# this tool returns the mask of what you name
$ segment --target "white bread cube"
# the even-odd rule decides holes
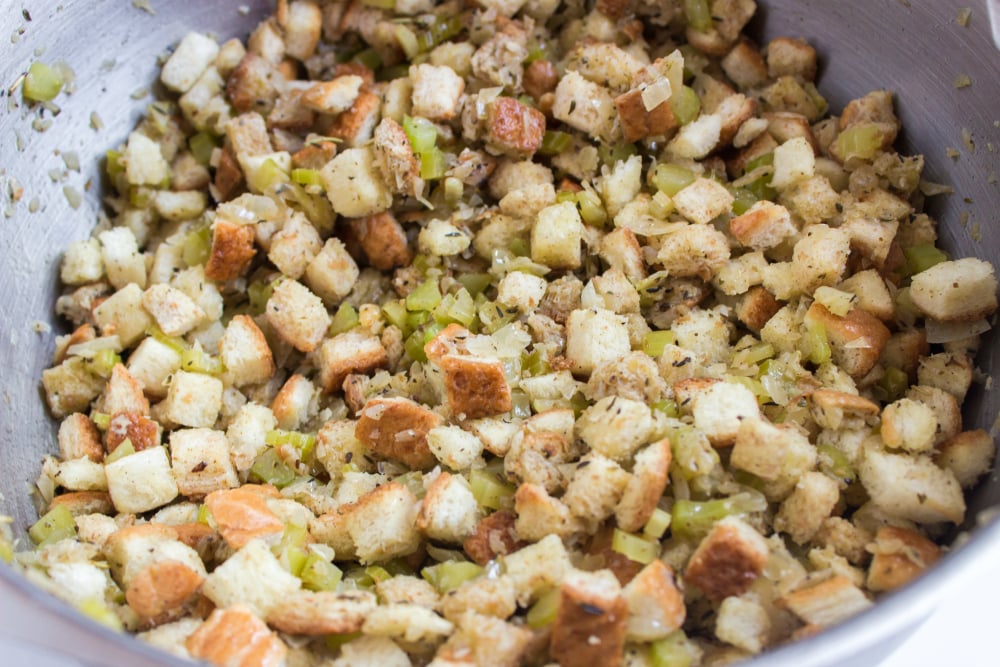
[[[139,514],[165,505],[177,497],[179,491],[172,472],[165,448],[157,446],[125,456],[105,466],[108,490],[117,512]]]
[[[837,481],[820,472],[806,472],[799,479],[792,493],[782,503],[774,522],[774,530],[786,533],[798,544],[805,544],[813,539],[826,519],[830,517],[840,497],[839,485]]]
[[[147,311],[152,315],[160,329],[168,336],[182,336],[201,324],[206,318],[205,311],[183,292],[167,285],[160,283],[149,287],[143,294],[143,304]]]
[[[498,417],[487,417],[479,419],[470,420],[465,423],[470,432],[480,439],[485,450],[496,456],[504,456],[508,451],[511,439],[519,428],[519,424],[508,418]]]
[[[330,667],[366,667],[378,665],[380,667],[412,667],[412,662],[406,653],[390,638],[366,635],[362,635],[341,646],[340,656],[330,664]]]
[[[937,460],[938,464],[953,472],[963,488],[972,488],[980,477],[990,470],[996,455],[996,445],[992,436],[984,430],[976,430],[962,432],[940,445]]]
[[[590,136],[600,137],[604,141],[612,142],[620,131],[617,121],[617,111],[612,94],[607,88],[587,80],[576,71],[570,70],[560,79],[555,91],[552,112],[556,119]]]
[[[329,81],[324,81],[313,84],[303,91],[301,98],[302,105],[310,109],[326,114],[339,114],[349,110],[358,98],[360,89],[364,84],[364,79],[360,76],[349,74],[336,77]]]
[[[110,296],[93,310],[94,319],[100,330],[102,335],[117,335],[123,347],[129,347],[145,334],[153,321],[143,306],[143,292],[138,284],[130,283]]]
[[[620,500],[631,476],[614,461],[599,454],[593,452],[584,456],[576,466],[562,499],[563,503],[567,506],[573,516],[592,526],[596,526],[605,519],[611,516]]]
[[[128,184],[136,186],[160,186],[170,177],[170,164],[164,159],[159,143],[139,132],[132,132],[129,136],[126,148],[122,156],[122,160],[126,166],[126,177]]]
[[[378,606],[367,615],[362,628],[363,633],[370,636],[388,637],[407,642],[435,642],[451,634],[454,628],[453,624],[431,610],[421,606],[405,604],[391,604]]]
[[[631,347],[628,329],[623,317],[605,309],[578,309],[571,312],[566,324],[566,357],[570,361],[572,372],[579,375],[588,375],[596,368],[606,363],[620,358],[631,351]]]
[[[830,227],[823,224],[809,226],[800,240],[794,246],[791,273],[801,290],[808,292],[821,285],[835,285],[846,270],[847,260],[850,253],[850,235],[843,229]],[[766,278],[764,285],[769,286]]]
[[[62,258],[60,277],[63,283],[67,285],[78,285],[98,281],[104,274],[104,267],[101,246],[97,239],[91,238],[85,240],[72,242],[67,248]]]
[[[328,472],[332,479],[338,478],[346,465],[356,466],[361,472],[372,472],[376,469],[374,463],[365,456],[368,451],[364,444],[355,437],[355,422],[350,420],[330,420],[323,425],[317,434],[317,441],[315,451],[315,456]]]
[[[552,497],[542,485],[526,482],[519,486],[514,498],[514,508],[516,513],[515,528],[518,539],[529,542],[540,540],[549,534],[565,538],[583,529],[583,525],[571,513],[569,509],[561,499]]]
[[[294,0],[288,4],[288,8],[284,23],[285,50],[287,55],[299,60],[304,61],[313,55],[320,38],[322,30],[322,11],[316,3],[302,0]]]
[[[517,308],[522,312],[530,312],[539,306],[549,283],[544,278],[521,271],[513,271],[503,277],[498,286],[497,302],[502,305]]]
[[[104,386],[103,380],[88,371],[82,358],[72,357],[57,366],[46,369],[42,372],[42,384],[46,394],[46,400],[53,417],[62,419],[72,413],[88,409],[92,400],[100,394]]]
[[[230,384],[237,387],[265,382],[274,374],[275,368],[272,352],[262,332],[253,319],[247,315],[237,315],[231,319],[218,343],[219,355],[226,369],[225,379]]]
[[[285,382],[273,400],[271,406],[272,412],[277,420],[279,429],[290,431],[297,430],[314,416],[318,410],[318,390],[312,382],[300,374],[296,373]]]
[[[748,252],[731,260],[717,271],[713,279],[713,284],[724,293],[731,296],[738,296],[746,293],[753,287],[761,283],[767,266],[767,260],[762,252]]]
[[[630,202],[636,199],[641,189],[642,165],[642,158],[636,154],[626,160],[615,162],[608,173],[596,179],[596,186],[604,202],[608,215],[613,218]]]
[[[991,315],[997,308],[997,282],[992,264],[977,258],[968,257],[958,260],[942,262],[913,276],[910,288],[910,295],[915,305],[929,317],[944,322],[958,322],[973,321]]]
[[[762,419],[749,419],[740,424],[731,453],[730,463],[734,467],[751,473],[766,480],[777,480],[783,478],[796,478],[815,466],[817,455],[815,449],[806,436],[794,428],[771,424]]]
[[[275,606],[301,588],[301,581],[286,570],[280,563],[263,540],[256,539],[249,542],[215,569],[206,579],[202,592],[219,607],[223,608],[244,604],[260,617],[265,618]]]
[[[145,393],[152,398],[162,398],[167,394],[168,388],[167,382],[170,376],[181,367],[181,356],[175,349],[152,337],[148,337],[142,340],[138,347],[129,355],[127,365],[128,371],[141,385]]]
[[[730,232],[743,245],[756,250],[766,250],[780,245],[784,240],[793,236],[797,233],[797,229],[792,222],[789,211],[783,206],[775,204],[766,200],[762,200],[757,202],[746,212],[730,220],[729,225]]]
[[[60,424],[58,434],[59,456],[65,461],[85,457],[95,462],[102,462],[104,451],[99,432],[93,422],[83,413],[76,412],[66,417]]]
[[[947,352],[927,356],[920,359],[917,369],[918,384],[935,387],[948,392],[959,402],[963,401],[973,380],[973,365],[969,358],[963,354]]]
[[[656,259],[672,277],[687,277],[696,276],[708,281],[726,264],[730,257],[729,242],[725,235],[713,226],[705,224],[681,224],[674,227],[669,234],[664,235]]]
[[[875,447],[868,446],[864,449],[859,471],[861,480],[873,503],[890,516],[920,523],[936,523],[946,521],[959,524],[963,521],[966,507],[960,484],[952,471],[938,467],[927,457],[884,453]]]
[[[771,630],[771,620],[768,611],[760,603],[748,596],[733,596],[723,600],[719,608],[715,624],[716,639],[754,654],[761,652],[767,644]]]
[[[60,486],[71,491],[104,491],[108,489],[108,480],[102,464],[85,457],[57,462],[53,479]],[[44,463],[43,468],[47,469]]]
[[[219,53],[219,46],[215,40],[205,35],[195,32],[190,32],[181,40],[168,60],[164,63],[160,76],[161,82],[168,88],[177,93],[184,93],[188,91],[215,60]]]
[[[190,497],[204,496],[215,490],[239,486],[239,480],[230,458],[229,442],[223,432],[205,428],[176,430],[170,434],[170,446],[172,471],[180,494]]]
[[[289,216],[281,230],[272,236],[270,246],[268,250],[268,259],[286,276],[298,280],[312,261],[322,248],[322,242],[316,229],[303,214],[296,212]]]
[[[454,118],[458,112],[461,98],[465,88],[465,81],[449,67],[426,64],[410,66],[409,75],[413,85],[412,102],[412,114],[434,121],[440,120],[445,121]]]
[[[881,417],[881,437],[887,447],[916,453],[927,452],[933,449],[938,429],[937,417],[933,410],[925,404],[909,398],[902,398],[888,405],[883,409]]]
[[[722,117],[715,114],[703,114],[695,120],[683,126],[669,143],[666,148],[667,153],[675,158],[700,160],[705,157],[718,145],[722,129]]]
[[[684,621],[686,614],[683,594],[670,567],[661,560],[656,559],[644,567],[622,590],[629,612],[627,631],[629,640],[642,642],[653,641],[663,638],[680,628]]]
[[[98,235],[102,248],[102,257],[109,281],[116,289],[120,289],[133,282],[140,287],[145,287],[147,279],[145,259],[139,251],[137,241],[132,230],[126,227],[116,227],[103,232]]]
[[[760,412],[756,397],[747,387],[741,384],[722,381],[715,383],[695,395],[692,408],[695,427],[707,435],[713,445],[721,445],[733,443],[743,422],[759,419]]]
[[[203,575],[206,571],[198,553],[192,548],[179,541],[177,531],[169,526],[151,523],[120,527],[105,543],[104,552],[113,578],[123,589],[127,589],[138,576],[150,565],[157,562],[176,561]]]
[[[812,625],[823,627],[831,626],[859,613],[873,605],[872,601],[847,577],[839,575],[815,585],[799,589],[780,598],[780,604],[788,609],[804,621]]]
[[[557,535],[549,535],[540,540],[505,556],[506,576],[511,578],[517,591],[519,604],[527,604],[537,592],[559,584],[573,568],[562,540]]]
[[[166,398],[156,406],[158,414],[173,424],[185,426],[210,428],[214,425],[222,406],[223,384],[219,379],[205,374],[179,371],[173,375]]]
[[[812,146],[805,137],[795,137],[783,143],[774,150],[774,171],[770,185],[780,192],[799,182],[813,177],[815,169],[815,156]]]
[[[193,219],[204,213],[207,204],[206,196],[203,192],[195,190],[174,191],[162,190],[156,192],[154,202],[155,210],[163,220],[178,222]]]
[[[581,250],[580,246],[583,236],[583,223],[577,208],[572,202],[565,202],[545,207],[539,212],[531,230],[531,257],[533,261],[558,269],[575,269],[581,265]]]
[[[304,277],[305,284],[328,305],[337,305],[354,287],[360,273],[357,265],[339,238],[332,237],[325,242],[322,248],[309,263],[305,270]]]
[[[856,306],[874,315],[885,322],[892,319],[894,315],[895,305],[884,279],[875,269],[869,269],[854,274],[840,283],[837,288],[855,295],[856,301]]]
[[[320,173],[324,188],[335,212],[346,217],[362,217],[387,210],[392,205],[392,192],[377,167],[372,147],[364,148],[350,148],[339,153],[323,167]]]
[[[331,323],[331,319],[320,298],[314,294],[306,287],[297,281],[289,279],[281,282],[273,291],[266,305],[265,314],[269,323],[281,338],[300,351],[311,352],[319,345]]]
[[[416,527],[431,539],[453,544],[460,544],[473,533],[482,514],[473,495],[468,483],[463,477],[442,471],[429,486],[416,518]]]
[[[446,220],[440,219],[432,219],[418,234],[418,246],[422,253],[438,256],[453,256],[462,253],[471,243],[471,239],[468,234]]]
[[[676,209],[679,213],[692,222],[699,224],[706,224],[722,214],[730,211],[735,197],[721,184],[716,180],[700,177],[693,182],[676,193],[672,199]]]
[[[624,461],[629,459],[636,450],[648,441],[655,431],[656,423],[648,406],[643,402],[611,396],[601,399],[585,410],[576,422],[575,429],[576,435],[581,439],[593,450],[606,457],[615,461]]]
[[[414,552],[420,544],[420,537],[416,525],[419,501],[405,486],[396,481],[381,486],[359,499],[349,515],[347,529],[356,547],[358,559],[364,564],[406,555]]]
[[[621,529],[630,532],[638,531],[646,524],[657,507],[658,500],[662,496],[668,481],[668,473],[671,460],[670,440],[666,438],[647,446],[635,455],[633,468],[618,505],[615,509],[616,522]]]
[[[453,425],[445,425],[432,428],[427,434],[427,443],[430,450],[441,463],[452,470],[461,471],[468,470],[480,457],[484,448],[484,442],[475,434]]]
[[[678,346],[700,358],[706,363],[715,363],[727,360],[730,354],[729,340],[730,336],[730,326],[725,317],[715,310],[701,309],[694,309],[674,322],[672,329],[676,336]]]
[[[267,432],[276,428],[277,423],[272,412],[268,407],[252,403],[248,403],[241,407],[230,422],[226,432],[226,437],[229,443],[231,460],[238,471],[244,473],[251,467],[255,459],[266,447],[265,437]]]
[[[123,365],[117,363],[113,368],[100,402],[97,407],[114,417],[122,413],[127,413],[137,415],[149,415],[149,403],[143,394],[142,387]]]

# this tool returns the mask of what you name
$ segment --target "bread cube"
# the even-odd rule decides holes
[[[559,81],[554,94],[552,113],[556,119],[590,136],[596,136],[607,142],[613,142],[619,130],[616,121],[618,115],[613,96],[607,88],[587,80],[577,71],[569,70]]]
[[[782,503],[774,522],[775,530],[789,534],[793,541],[800,545],[811,541],[820,529],[823,523],[833,512],[840,497],[839,485],[837,481],[820,472],[806,472],[799,479],[792,493]]]
[[[936,523],[946,521],[959,524],[963,521],[966,507],[960,484],[951,471],[938,467],[927,457],[885,453],[874,447],[865,447],[859,470],[861,480],[873,503],[892,517],[922,523]]]
[[[285,599],[301,588],[301,581],[283,567],[263,540],[257,539],[249,542],[216,568],[205,581],[203,593],[221,609],[243,604],[259,617],[266,617],[270,611]]]
[[[279,667],[285,664],[288,648],[275,633],[271,632],[256,610],[249,606],[237,605],[226,609],[218,608],[183,642],[191,658],[219,665],[242,665],[260,667]]]
[[[389,482],[361,497],[351,509],[347,521],[347,529],[355,545],[358,559],[364,564],[412,554],[418,547],[421,540],[416,523],[419,510],[419,500],[400,482]]]
[[[581,438],[592,450],[615,461],[627,461],[637,449],[647,442],[655,430],[655,422],[648,406],[642,402],[612,396],[601,399],[585,410],[576,423],[575,429],[577,437]]]
[[[147,185],[157,187],[166,182],[170,175],[170,168],[169,164],[162,155],[160,144],[147,136],[136,131],[130,134],[122,159],[126,167],[125,173],[127,181],[130,185],[139,186]]]
[[[104,274],[104,267],[101,246],[97,239],[91,238],[85,240],[72,242],[66,249],[61,263],[60,278],[65,285],[78,285],[98,281]]]
[[[165,505],[177,497],[179,491],[170,466],[166,451],[163,447],[153,447],[121,458],[105,466],[108,489],[116,510],[121,513],[139,514]]]
[[[566,356],[570,363],[574,374],[586,376],[603,364],[619,358],[631,351],[629,332],[623,317],[605,309],[578,309],[571,312],[566,324]]]
[[[372,147],[350,148],[341,152],[322,168],[321,177],[327,195],[335,212],[346,217],[362,217],[387,210],[392,205],[392,192],[377,167]]]
[[[463,477],[442,471],[429,486],[416,518],[416,527],[431,539],[459,545],[473,533],[481,516],[481,512],[469,486]]]
[[[715,446],[729,444],[735,440],[743,422],[758,419],[760,414],[756,397],[748,388],[741,384],[726,382],[718,382],[695,395],[692,410],[695,427],[705,433]]]
[[[945,322],[969,322],[990,316],[997,308],[997,282],[992,264],[977,258],[969,257],[957,260],[942,262],[913,276],[910,289],[910,295],[915,305],[930,318]]]
[[[583,236],[583,224],[577,207],[569,201],[546,207],[539,212],[531,230],[531,260],[556,269],[575,269],[581,265],[581,250],[580,246]]]
[[[564,665],[611,665],[620,664],[626,637],[628,617],[628,607],[617,580],[608,569],[595,572],[572,572],[561,582],[559,609],[553,626],[550,652],[553,659]]]
[[[331,323],[331,319],[320,298],[314,294],[306,287],[297,281],[288,279],[281,282],[273,291],[266,305],[265,314],[269,323],[281,338],[297,349],[303,352],[311,352],[318,347]]]
[[[202,74],[214,61],[219,53],[219,46],[216,40],[197,32],[189,32],[180,42],[162,68],[160,79],[165,86],[176,93],[185,93],[190,89]]]
[[[716,523],[691,556],[685,571],[685,581],[699,588],[709,600],[718,603],[728,597],[742,594],[748,590],[755,579],[761,575],[769,553],[767,542],[756,530],[737,517],[729,516]]]
[[[732,194],[719,182],[708,178],[699,177],[693,182],[676,193],[672,199],[677,211],[687,219],[697,224],[706,224],[722,214],[730,211],[734,198]]]
[[[718,145],[722,129],[722,120],[720,116],[715,114],[703,114],[695,120],[683,126],[669,143],[666,148],[667,153],[674,158],[699,160],[705,158]]]
[[[462,94],[465,88],[465,81],[449,67],[426,64],[411,65],[409,72],[413,86],[412,101],[412,114],[434,121],[446,121],[455,117],[458,112]]]
[[[351,291],[359,275],[359,268],[340,240],[336,238],[329,238],[305,268],[304,279],[305,284],[328,305],[336,305]]]
[[[189,497],[198,497],[223,488],[233,488],[239,485],[239,480],[230,458],[229,443],[223,432],[205,428],[183,429],[172,432],[170,436],[170,445],[172,470],[180,493]]]
[[[733,467],[749,472],[766,480],[775,480],[783,478],[795,479],[815,466],[817,459],[815,448],[804,434],[791,427],[770,424],[762,419],[748,419],[740,424],[737,431],[730,461]]]
[[[774,150],[774,172],[772,176],[771,185],[777,190],[782,191],[799,182],[812,177],[815,169],[815,153],[808,140],[802,137],[795,137],[783,143]]]
[[[309,264],[322,248],[322,242],[318,232],[311,222],[303,214],[295,212],[290,215],[280,230],[272,236],[268,250],[268,258],[284,275],[297,280],[301,277]]]
[[[121,289],[133,282],[140,287],[145,287],[147,280],[145,259],[139,251],[136,238],[132,230],[127,227],[116,227],[98,234],[102,249],[102,258],[109,282],[117,289]]]
[[[168,336],[182,336],[201,324],[206,318],[205,311],[183,292],[167,285],[160,283],[151,286],[144,292],[142,301],[145,308],[154,318],[159,328]]]
[[[89,372],[82,358],[73,357],[56,366],[45,369],[42,373],[42,384],[46,394],[46,400],[53,417],[60,419],[72,413],[86,410],[90,405],[91,401],[100,394],[104,386],[102,379]]]

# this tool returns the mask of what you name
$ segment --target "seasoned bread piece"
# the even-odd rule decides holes
[[[252,610],[244,606],[236,606],[231,608],[214,610],[207,620],[187,638],[185,645],[192,657],[223,667],[280,667],[285,664],[287,647]]]
[[[692,555],[684,572],[685,581],[697,587],[712,601],[717,603],[728,597],[744,593],[761,574],[768,558],[768,546],[763,537],[755,530],[739,518],[727,517],[716,523]]]
[[[628,604],[614,575],[608,569],[595,572],[574,572],[565,577],[560,587],[559,609],[553,626],[550,647],[551,656],[562,665],[574,665],[595,664],[610,667],[616,667],[622,664],[624,646],[627,632]]]
[[[443,423],[439,415],[409,399],[401,398],[372,398],[365,406],[356,425],[355,436],[376,454],[386,458],[397,460],[414,469],[428,470],[435,465],[436,460],[427,443],[427,432]]]

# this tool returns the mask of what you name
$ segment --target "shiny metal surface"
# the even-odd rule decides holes
[[[268,0],[213,0],[205,3],[153,1],[155,17],[123,0],[0,2],[0,81],[5,89],[0,106],[0,344],[3,395],[0,399],[0,510],[13,515],[20,534],[37,516],[27,494],[43,454],[56,451],[53,424],[44,411],[37,379],[49,360],[60,325],[52,320],[60,250],[71,240],[86,238],[99,210],[100,155],[123,141],[150,98],[134,99],[132,94],[153,84],[157,57],[189,30],[214,31],[222,37],[245,35],[271,4]],[[943,244],[955,254],[981,256],[1000,266],[1000,188],[989,180],[1000,168],[995,150],[1000,149],[1000,55],[994,46],[987,0],[925,2],[894,0],[774,0],[764,3],[754,26],[760,40],[779,35],[806,36],[823,54],[820,87],[835,108],[874,88],[894,89],[905,131],[899,142],[906,151],[925,153],[929,179],[954,185],[957,194],[932,201],[931,213],[942,221]],[[928,576],[886,599],[869,612],[815,638],[770,653],[749,664],[766,667],[872,664],[924,616],[956,575],[1000,554],[1000,523],[974,529],[974,539],[947,556]],[[40,592],[5,567],[0,567],[0,631],[63,652],[92,665],[186,665],[78,617],[69,607]],[[56,99],[62,109],[45,133],[31,129],[37,114],[22,107],[20,95],[6,92],[36,56],[47,62],[63,59],[77,72],[77,92]],[[1000,394],[976,387],[966,410],[966,428],[990,428],[1000,408]],[[994,472],[971,496],[969,517],[972,524],[979,511],[1000,504],[1000,477]],[[1000,371],[995,335],[990,335],[978,359],[979,367],[992,374]],[[61,190],[66,184],[85,194],[81,207],[71,210]],[[76,151],[82,172],[66,171],[60,151]],[[973,7],[972,21],[964,29],[954,22],[959,6]],[[962,147],[961,128],[970,130],[976,146],[974,154]],[[952,84],[958,74],[969,74],[974,85],[957,91]],[[11,177],[24,187],[24,194],[16,204],[10,199]],[[102,118],[104,129],[91,128],[91,112]],[[945,156],[946,146],[961,150],[957,161]],[[58,184],[49,177],[51,169],[66,175]],[[31,214],[28,204],[37,197],[40,209]]]

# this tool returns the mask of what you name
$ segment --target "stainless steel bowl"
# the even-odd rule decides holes
[[[124,140],[149,100],[132,94],[154,86],[158,57],[190,30],[213,31],[221,37],[244,36],[272,7],[270,0],[214,0],[210,2],[153,2],[155,16],[120,0],[34,0],[29,3],[4,2],[0,8],[0,80],[4,89],[0,114],[0,290],[0,365],[3,369],[3,395],[0,401],[1,511],[12,514],[20,535],[38,517],[27,494],[44,454],[55,451],[54,425],[43,408],[38,379],[49,362],[59,324],[53,321],[60,251],[71,241],[87,237],[100,207],[100,155]],[[957,255],[976,255],[1000,266],[1000,231],[994,221],[1000,206],[1000,188],[989,178],[999,170],[1000,57],[991,40],[988,4],[997,7],[997,0],[942,0],[935,2],[848,0],[763,0],[753,30],[762,41],[777,35],[803,36],[822,53],[820,88],[835,108],[875,88],[893,89],[905,130],[898,143],[904,152],[925,154],[929,179],[954,185],[956,194],[932,200],[930,212],[942,222],[943,245]],[[1000,477],[994,472],[971,494],[968,517],[972,540],[948,554],[931,572],[861,615],[817,637],[770,652],[751,663],[761,667],[872,664],[887,653],[926,616],[953,580],[1000,554],[1000,523],[976,526],[977,514],[1000,503]],[[0,568],[0,628],[5,635],[100,666],[189,665],[99,626],[32,586],[5,566]],[[20,96],[5,91],[37,56],[47,62],[63,59],[75,69],[77,90],[56,100],[62,109],[45,133],[31,129],[36,115],[22,106]],[[966,404],[966,428],[991,428],[1000,407],[1000,394],[977,385]],[[1000,372],[995,335],[989,334],[977,362],[990,375]],[[70,150],[80,155],[81,172],[67,171],[60,154]],[[85,194],[81,206],[72,210],[63,192],[64,185]],[[954,23],[958,8],[972,6],[972,20],[966,28]],[[969,129],[977,147],[973,154],[962,147],[961,129]],[[957,74],[969,74],[974,84],[958,91],[953,84]],[[11,202],[11,178],[25,188],[20,201]],[[945,156],[946,147],[961,149],[957,161]],[[103,120],[103,129],[92,128],[91,113]],[[50,178],[52,169],[66,176],[57,183]],[[29,211],[36,196],[39,210]]]

